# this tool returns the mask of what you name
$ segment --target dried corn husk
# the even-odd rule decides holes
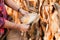
[[[16,37],[18,36],[18,38],[19,40],[42,40],[43,39],[43,40],[54,40],[53,38],[55,37],[56,40],[60,40],[60,31],[59,30],[60,30],[60,27],[59,27],[60,26],[60,23],[59,22],[60,22],[60,14],[59,14],[60,13],[60,8],[59,8],[59,5],[60,5],[60,0],[12,0],[17,3],[17,4],[20,5],[22,9],[27,10],[27,11],[33,12],[27,15],[27,16],[23,16],[23,17],[21,17],[21,14],[15,11],[16,11],[6,6],[6,8],[9,15],[13,18],[13,22],[17,23],[17,24],[20,24],[22,20],[22,23],[25,23],[25,24],[31,24],[31,25],[27,33],[26,32],[25,33],[22,32],[21,34],[19,31],[18,34]],[[53,5],[55,9],[54,9],[54,12],[51,11],[53,10]],[[44,33],[44,36],[43,36],[43,33]],[[57,3],[55,3],[56,1]],[[37,6],[37,4],[39,5]],[[39,8],[37,9],[37,8]],[[37,13],[36,13],[37,12]],[[33,20],[32,19],[33,19]],[[12,32],[13,33],[13,32]],[[22,35],[21,35],[22,34]],[[19,36],[18,35],[19,35]],[[11,40],[12,40],[12,39]],[[17,40],[17,39],[16,40]]]
[[[21,18],[21,22],[24,24],[29,24],[33,22],[35,19],[36,21],[36,19],[38,15],[37,13],[33,13],[26,15]]]

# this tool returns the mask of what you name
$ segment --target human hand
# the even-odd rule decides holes
[[[25,24],[22,24],[18,25],[18,30],[20,31],[24,31],[24,32],[28,31],[29,27],[30,26]]]
[[[21,8],[20,7],[19,12],[21,12],[22,15],[26,15],[30,13],[29,12],[24,10]]]

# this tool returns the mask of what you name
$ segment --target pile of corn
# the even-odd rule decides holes
[[[38,14],[40,14],[39,19],[37,22],[35,22],[36,20],[32,23],[30,29],[29,28],[28,32],[22,34],[24,35],[21,35],[20,39],[21,38],[24,40],[55,40],[53,39],[57,40],[60,40],[60,32],[59,34],[60,30],[59,24],[60,26],[59,21],[60,23],[59,19],[60,20],[59,18],[57,18],[60,17],[59,15],[60,11],[59,13],[57,9],[54,9],[52,8],[55,2],[59,4],[60,6],[60,0],[14,0],[12,1],[16,2],[17,5],[20,5],[21,8],[29,12],[33,12],[32,13],[34,12]],[[9,16],[10,15],[11,16],[13,20],[12,21],[18,24],[22,24],[21,23],[20,19],[22,15],[16,11],[11,8],[7,6],[6,5],[6,9]],[[60,10],[60,9],[59,8],[59,10]],[[53,11],[53,12],[52,13],[52,11]],[[58,17],[57,16],[58,14]]]

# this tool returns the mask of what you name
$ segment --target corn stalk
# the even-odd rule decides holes
[[[23,32],[21,36],[21,32],[19,35],[20,35],[19,38],[20,36],[20,40],[55,40],[53,39],[58,40],[60,39],[60,38],[59,34],[60,35],[59,31],[60,33],[59,29],[60,31],[59,27],[60,29],[59,25],[60,27],[60,25],[59,21],[60,23],[59,19],[60,21],[60,17],[59,14],[60,16],[59,12],[60,13],[59,9],[60,11],[59,6],[59,5],[58,5],[59,3],[60,4],[60,1],[58,0],[12,0],[15,2],[19,5],[21,6],[21,8],[30,12],[35,12],[41,16],[37,17],[38,21],[36,20],[35,20],[32,22],[30,27],[28,31],[27,32]],[[21,24],[20,17],[21,19],[21,14],[10,8],[6,6],[7,11],[8,13],[12,18],[13,19],[12,22],[14,22],[18,24]],[[57,2],[58,4],[57,4],[58,6],[55,5],[55,2]],[[32,8],[32,6],[33,6],[33,7]]]

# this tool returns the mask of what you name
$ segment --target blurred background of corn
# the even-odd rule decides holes
[[[41,37],[44,37],[42,36],[44,32],[43,32],[44,30],[42,30],[42,27],[39,27],[41,24],[39,25],[39,22],[34,24],[32,24],[32,26],[31,26],[31,30],[28,31],[28,34],[26,35],[26,33],[24,34],[24,36],[21,37],[25,40],[28,40],[28,39],[26,39],[28,36],[29,40],[42,40],[42,38]],[[21,17],[21,14],[7,6],[6,6],[6,10],[7,10],[8,15],[10,15],[13,18],[13,22],[18,23],[18,24],[21,24],[20,17]],[[27,0],[30,1],[31,5],[28,5],[25,3],[25,0],[12,0],[17,3],[17,5],[20,5],[22,9],[23,8],[25,10],[29,11],[29,8],[31,9],[29,6],[33,5],[34,6],[34,10],[36,8],[36,3],[35,2],[37,2],[37,0]],[[55,39],[58,40],[59,37],[60,37],[60,36],[57,36],[57,35],[60,35],[60,34],[57,33],[55,36],[57,36],[56,38],[58,39]],[[59,0],[57,0],[57,3]],[[37,30],[36,32],[35,30]],[[52,37],[51,35],[50,37]],[[60,5],[60,2],[59,2]],[[39,12],[39,9],[38,9]],[[27,1],[26,1],[28,3]],[[35,27],[37,27],[35,28]],[[28,35],[28,34],[30,34]],[[39,1],[39,0],[38,0]],[[33,27],[34,26],[34,27]],[[38,26],[38,27],[37,26]],[[44,28],[43,28],[44,29]],[[52,38],[53,39],[53,38]]]

